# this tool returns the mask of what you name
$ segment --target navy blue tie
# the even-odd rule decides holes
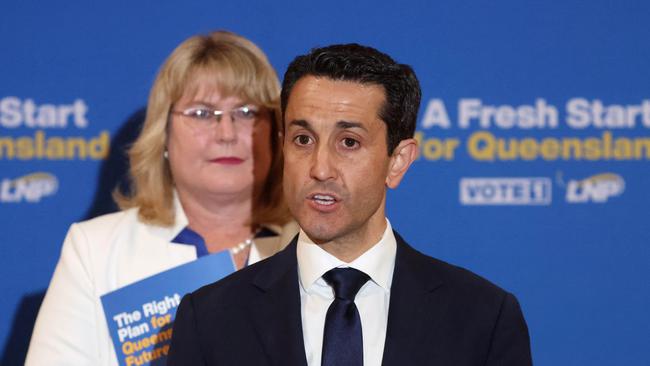
[[[369,279],[368,275],[358,270],[351,268],[335,268],[324,274],[323,279],[334,289],[335,297],[326,314],[323,342],[321,366],[363,366],[363,351],[362,330],[360,316],[354,301],[356,295],[359,290]]]

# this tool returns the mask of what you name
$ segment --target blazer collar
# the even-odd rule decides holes
[[[251,305],[249,309],[249,313],[255,328],[270,359],[270,365],[276,365],[307,366],[302,329],[300,296],[296,253],[297,235],[286,248],[268,260],[266,264],[254,278],[252,283],[261,293]]]
[[[188,220],[178,197],[176,190],[174,188],[173,195],[174,219],[174,223],[170,226],[148,225],[150,232],[155,236],[160,237],[163,241],[169,242],[179,234],[182,230],[188,226]]]
[[[444,317],[443,311],[444,305],[440,301],[440,289],[443,285],[442,275],[438,272],[432,263],[432,259],[418,252],[406,243],[396,232],[397,246],[396,261],[391,290],[387,329],[382,365],[399,365],[418,364],[415,358],[418,353],[418,347],[422,347],[422,343],[432,331],[430,327],[436,323],[436,319]]]
[[[394,232],[397,243],[397,248],[395,269],[393,281],[399,283],[400,286],[416,292],[421,292],[428,293],[438,288],[443,283],[442,276],[432,264],[433,259],[417,251],[405,242],[403,238],[396,232]]]

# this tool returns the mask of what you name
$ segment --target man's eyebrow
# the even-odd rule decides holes
[[[336,124],[337,128],[342,129],[360,128],[361,129],[365,131],[367,131],[367,129],[362,124],[358,122],[346,121],[338,121]]]
[[[308,121],[304,120],[293,120],[289,122],[287,128],[293,127],[294,126],[304,128],[311,132],[313,132],[313,129],[311,125]]]
[[[338,121],[335,126],[339,129],[347,129],[358,128],[367,131],[367,129],[362,123],[350,121]],[[305,120],[299,119],[301,120],[293,120],[289,122],[287,127],[289,128],[294,126],[303,128],[313,133],[313,128],[309,122]]]

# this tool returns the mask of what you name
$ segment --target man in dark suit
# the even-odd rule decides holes
[[[300,225],[300,233],[283,252],[184,297],[176,316],[168,365],[356,365],[489,365],[527,366],[531,364],[529,338],[525,320],[514,296],[468,271],[426,256],[414,250],[394,231],[385,216],[386,188],[396,188],[417,155],[417,143],[413,138],[421,93],[418,81],[411,68],[372,48],[350,44],[315,49],[291,62],[284,78],[281,100],[284,123],[285,195],[291,211]]]

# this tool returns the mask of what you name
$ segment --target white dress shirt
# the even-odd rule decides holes
[[[321,359],[325,319],[327,311],[334,298],[333,290],[322,277],[328,270],[339,267],[351,267],[366,273],[371,279],[362,286],[354,300],[359,311],[362,328],[364,366],[381,366],[386,333],[391,286],[396,254],[396,241],[390,224],[387,219],[387,226],[381,240],[351,263],[345,263],[327,252],[314,242],[301,230],[298,239],[297,254],[300,288],[302,325],[306,357],[309,366],[321,366]]]

